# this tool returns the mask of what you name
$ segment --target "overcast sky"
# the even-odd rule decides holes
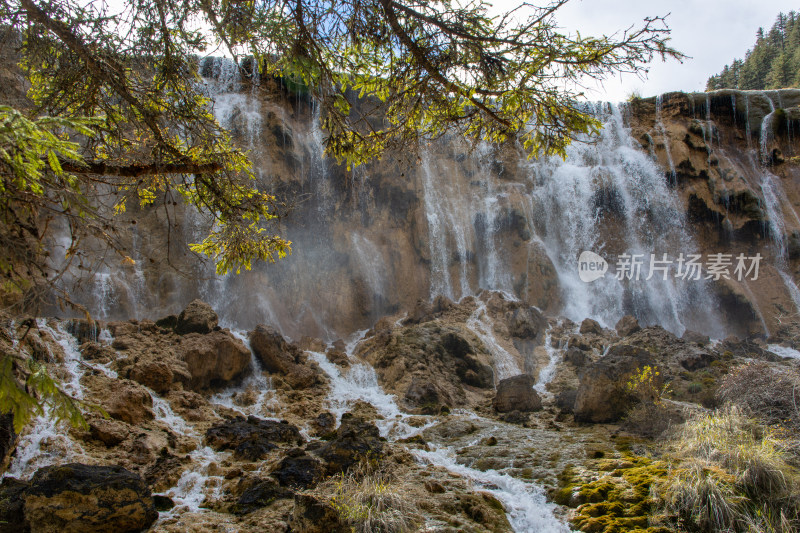
[[[591,99],[617,101],[625,100],[634,90],[645,97],[676,90],[689,91],[702,91],[709,76],[717,73],[736,58],[743,58],[747,49],[753,46],[757,29],[760,25],[766,30],[772,26],[779,12],[800,11],[800,0],[572,0],[557,12],[556,21],[566,31],[579,30],[582,35],[610,34],[641,22],[644,17],[670,14],[667,20],[672,32],[672,46],[690,57],[682,64],[675,60],[663,63],[659,60],[652,64],[648,78],[643,81],[632,75],[608,79],[596,93],[587,95]],[[498,9],[511,9],[521,2],[510,0],[489,0]]]

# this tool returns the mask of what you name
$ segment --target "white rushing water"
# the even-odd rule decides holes
[[[776,344],[767,345],[767,349],[771,352],[779,356],[784,358],[788,358],[800,360],[800,351],[792,348]]]
[[[526,482],[494,470],[480,471],[458,463],[454,453],[451,449],[443,447],[429,451],[413,449],[412,453],[420,460],[433,465],[443,467],[450,471],[472,481],[477,488],[490,493],[503,503],[513,530],[517,533],[566,533],[571,530],[554,515],[556,506],[548,502],[544,491],[541,487],[533,483]]]
[[[547,384],[550,383],[555,376],[558,363],[563,359],[563,351],[569,346],[559,347],[552,346],[552,336],[551,331],[552,327],[548,327],[545,336],[544,347],[548,355],[548,362],[540,371],[534,388],[540,395],[551,396],[551,393],[546,388]],[[561,322],[556,325],[560,326]]]
[[[45,404],[43,415],[36,417],[19,438],[15,453],[4,476],[26,479],[30,478],[36,470],[44,466],[78,462],[85,458],[85,453],[81,446],[68,436],[67,422],[56,422],[51,407]],[[64,392],[77,399],[83,399],[83,393],[80,383],[80,379],[83,373],[80,367],[81,359],[76,339],[64,329],[62,322],[52,328],[45,319],[37,319],[37,327],[51,336],[63,350],[64,360],[61,366],[61,386]]]
[[[212,396],[209,401],[213,404],[220,405],[237,412],[244,416],[252,415],[264,418],[272,418],[278,408],[275,392],[271,379],[265,375],[250,343],[247,332],[236,329],[231,329],[231,334],[243,342],[251,355],[251,365],[252,371],[237,385],[229,387]],[[239,395],[251,393],[255,395],[253,402],[243,405],[235,400]]]
[[[224,478],[216,473],[220,468],[214,468],[229,457],[229,453],[217,452],[208,447],[202,447],[191,452],[190,456],[194,463],[192,468],[185,470],[175,486],[166,492],[176,505],[170,511],[161,514],[160,520],[186,512],[203,512],[202,504],[207,500],[217,500],[221,495],[222,485]]]
[[[468,319],[466,324],[469,329],[475,333],[492,355],[495,378],[495,383],[499,382],[500,380],[519,375],[521,370],[515,358],[505,349],[501,345],[498,341],[494,333],[494,323],[487,310],[486,303],[477,299],[477,308]]]
[[[328,407],[339,423],[341,416],[351,408],[358,401],[365,401],[374,407],[381,418],[375,421],[381,435],[392,440],[411,437],[421,432],[434,421],[420,427],[410,426],[406,421],[411,416],[402,411],[397,404],[394,396],[387,394],[378,383],[377,376],[374,369],[366,363],[357,361],[355,357],[348,352],[351,362],[347,369],[343,369],[330,362],[324,353],[309,351],[309,355],[329,377],[331,390],[328,397]]]

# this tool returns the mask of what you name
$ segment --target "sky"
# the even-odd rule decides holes
[[[753,46],[757,29],[761,26],[766,30],[772,26],[779,12],[800,11],[800,0],[572,0],[556,12],[556,23],[566,32],[580,31],[581,35],[611,34],[635,25],[640,25],[644,17],[669,15],[667,21],[672,31],[670,45],[689,56],[681,65],[676,59],[662,63],[659,59],[651,64],[647,79],[641,81],[635,74],[607,79],[602,86],[586,95],[592,100],[624,101],[634,92],[645,98],[671,91],[703,91],[708,77],[719,72],[736,58],[743,58],[746,51]],[[509,10],[520,4],[518,0],[489,0],[496,9]]]

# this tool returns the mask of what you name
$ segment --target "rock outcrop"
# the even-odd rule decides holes
[[[181,360],[185,362],[191,375],[191,379],[188,385],[191,389],[197,390],[229,383],[243,375],[246,371],[250,370],[250,352],[239,339],[233,337],[230,333],[219,331],[213,331],[207,334],[189,333],[182,337],[176,349]]]
[[[200,300],[192,300],[176,319],[175,328],[176,333],[183,335],[190,333],[208,334],[216,328],[218,323],[218,318],[216,313],[210,305]]]
[[[59,466],[51,466],[40,469],[29,483],[6,479],[0,487],[0,493],[12,499],[5,505],[0,505],[0,517],[7,523],[4,527],[13,525],[15,531],[37,533],[104,533],[109,531],[132,533],[147,530],[158,516],[150,490],[140,477],[120,467],[91,466],[82,464],[68,464]]]
[[[233,450],[235,455],[240,458],[252,461],[261,459],[280,445],[298,445],[304,443],[304,439],[300,434],[298,428],[286,422],[277,422],[270,420],[264,420],[251,416],[246,418],[238,417],[214,426],[208,429],[205,436],[205,441],[208,445],[217,450]]]
[[[493,401],[493,406],[495,410],[501,413],[505,413],[513,411],[528,412],[538,411],[542,409],[542,404],[541,399],[538,394],[533,388],[536,379],[528,375],[524,374],[501,380],[498,384],[496,395]]]
[[[278,374],[293,389],[306,389],[315,385],[319,381],[318,370],[311,366],[305,353],[295,345],[288,343],[278,331],[266,325],[259,325],[249,333],[248,337],[254,353],[265,370],[271,373]]]

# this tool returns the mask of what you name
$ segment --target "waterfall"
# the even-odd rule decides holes
[[[596,114],[605,124],[596,142],[575,142],[569,147],[566,160],[551,157],[544,162],[531,164],[531,179],[534,183],[535,211],[539,235],[557,270],[565,304],[562,314],[577,323],[589,316],[609,328],[625,314],[633,314],[644,324],[658,324],[680,335],[691,316],[693,328],[718,329],[716,317],[708,316],[706,304],[702,313],[697,313],[699,303],[709,297],[705,282],[676,278],[672,269],[665,273],[650,270],[651,260],[662,258],[664,253],[694,253],[696,247],[686,227],[685,217],[662,172],[651,158],[635,146],[625,125],[620,108],[602,106]],[[577,258],[584,250],[607,255],[610,273],[591,283],[584,283],[578,276]],[[619,279],[613,274],[614,258],[624,253],[641,256],[642,262],[640,279]]]
[[[534,389],[541,395],[550,395],[546,388],[547,384],[550,383],[555,376],[558,363],[563,359],[563,350],[560,346],[555,348],[552,344],[552,326],[548,326],[546,331],[543,345],[548,355],[548,362],[540,371]],[[559,321],[555,327],[561,327],[562,321]]]
[[[494,333],[494,324],[488,313],[485,301],[478,300],[478,305],[476,309],[469,318],[466,323],[468,328],[475,333],[492,355],[494,366],[495,382],[521,374],[521,370],[517,362],[511,354],[500,345]]]
[[[421,427],[414,427],[404,422],[410,415],[403,412],[397,404],[394,397],[386,393],[379,384],[375,371],[371,366],[360,360],[353,354],[355,347],[363,339],[364,331],[356,334],[346,348],[345,352],[350,360],[348,369],[342,369],[328,360],[324,353],[311,351],[307,352],[329,378],[331,389],[328,398],[328,407],[335,416],[338,424],[342,415],[358,401],[365,401],[374,407],[380,416],[376,423],[382,437],[389,437],[393,440],[410,437],[418,434],[435,422],[432,420]]]
[[[46,404],[42,415],[38,416],[22,433],[17,444],[16,451],[4,476],[26,479],[30,478],[39,467],[72,462],[80,462],[87,456],[81,446],[70,438],[65,429],[67,422],[56,422],[52,407]],[[83,399],[83,392],[79,381],[83,374],[80,369],[81,359],[76,339],[65,331],[62,322],[53,328],[43,319],[37,319],[37,327],[51,336],[64,351],[65,357],[62,365],[63,371],[62,385],[64,392],[77,399]]]

